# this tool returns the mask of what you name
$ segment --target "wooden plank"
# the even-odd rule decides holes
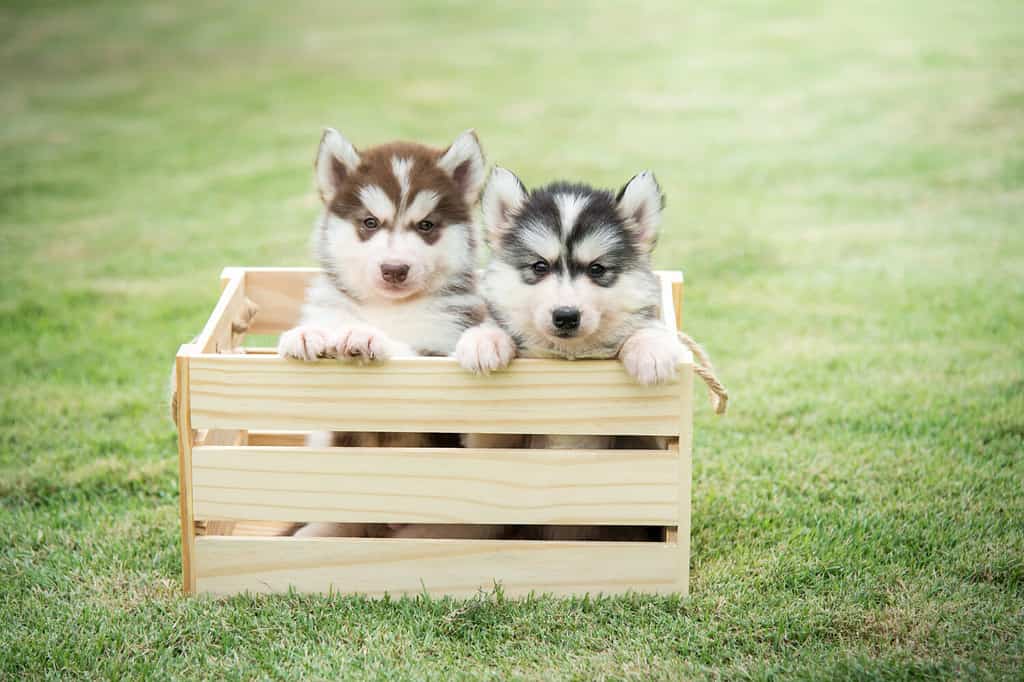
[[[666,450],[526,450],[435,448],[274,448],[210,446],[193,448],[192,468],[195,517],[207,520],[265,520],[313,522],[599,525],[675,525],[678,511],[678,456]]]
[[[194,465],[194,454],[196,449],[201,446],[225,445],[236,446],[243,446],[248,444],[248,432],[243,430],[203,430],[198,433],[193,446],[193,467]],[[234,535],[234,521],[196,521],[197,534],[216,535]],[[197,518],[201,519],[202,515],[198,513]],[[202,533],[198,532],[201,523]]]
[[[246,296],[259,306],[260,311],[249,330],[250,334],[278,334],[297,325],[306,290],[310,282],[320,271],[315,268],[231,268],[230,271],[244,271]],[[674,271],[657,271],[656,274],[664,280],[682,283],[681,273]]]
[[[677,590],[682,594],[689,594],[689,567],[691,532],[692,447],[694,375],[693,371],[687,371],[680,378],[678,385],[681,403],[679,428],[680,434],[678,441],[670,444],[670,450],[678,456],[678,520],[676,544],[680,556]]]
[[[189,398],[190,376],[188,355],[196,349],[187,343],[180,348],[175,365],[178,395],[178,417],[177,421],[179,450],[179,499],[182,546],[182,571],[183,589],[186,594],[194,593],[196,576],[193,561],[195,546],[193,503],[191,486],[192,476],[191,464],[193,432],[190,420]]]
[[[249,330],[250,334],[278,334],[297,325],[306,290],[312,280],[320,271],[315,268],[245,268],[247,297],[259,306],[259,312]]]
[[[305,444],[306,438],[306,432],[286,431],[257,431],[248,433],[248,444],[254,446],[301,446]]]
[[[668,593],[677,591],[678,551],[663,543],[601,542],[555,542],[412,539],[203,537],[196,539],[199,592],[227,595],[243,592],[278,593],[293,589],[300,592],[380,594],[419,594],[472,596],[500,582],[507,596],[522,596],[532,592],[562,595],[590,593],[619,594],[627,592]]]
[[[193,344],[199,353],[208,353],[231,352],[233,346],[232,331],[232,323],[242,315],[246,309],[246,292],[244,275],[241,269],[237,269],[232,278],[227,281],[223,288],[221,295],[202,332]]]
[[[683,325],[682,311],[684,298],[684,281],[681,273],[676,273],[680,276],[672,284],[672,293],[674,304],[676,328],[682,331]]]
[[[271,521],[236,521],[230,522],[208,521],[196,521],[196,536],[212,536],[216,535],[258,537],[283,536],[290,535],[301,525],[289,522]]]
[[[370,367],[327,361],[308,363],[271,356],[249,355],[198,355],[191,358],[191,418],[194,427],[215,429],[364,431],[624,435],[679,435],[679,392],[676,385],[638,386],[615,361],[516,360],[509,370],[482,377],[467,373],[451,358],[405,358]],[[683,365],[692,363],[688,351]],[[680,375],[691,373],[681,366]]]

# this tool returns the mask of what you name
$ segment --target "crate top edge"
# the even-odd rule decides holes
[[[179,357],[185,357],[192,361],[210,361],[217,364],[235,364],[252,367],[289,366],[300,372],[323,368],[390,374],[408,370],[425,369],[436,371],[449,371],[469,377],[478,376],[462,368],[454,357],[418,357],[394,358],[380,364],[368,365],[340,362],[330,359],[308,362],[284,358],[275,354],[264,353],[242,354],[201,353],[195,344],[184,344],[179,351]],[[530,374],[545,373],[568,374],[604,374],[631,382],[620,362],[616,359],[600,359],[574,360],[539,358],[516,358],[508,368],[494,373],[491,377],[486,376],[478,377],[483,381],[502,374]],[[680,371],[693,366],[693,355],[688,349],[682,348],[683,360],[676,366]]]

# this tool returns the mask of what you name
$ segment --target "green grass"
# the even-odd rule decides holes
[[[784,3],[617,3],[525,9],[515,6],[352,3],[346,10],[298,0],[282,5],[229,2],[124,7],[119,3],[7,3],[0,11],[0,502],[0,677],[353,678],[930,678],[1019,679],[1024,661],[1024,10],[1014,2]],[[316,205],[309,169],[320,126],[329,123],[363,145],[402,136],[442,145],[465,127],[477,127],[490,158],[516,170],[531,184],[566,175],[616,186],[648,166],[657,172],[670,198],[657,264],[687,270],[686,328],[710,348],[735,399],[729,416],[717,420],[701,402],[696,425],[691,599],[504,600],[499,591],[470,601],[278,597],[218,600],[180,597],[175,438],[164,407],[166,374],[175,348],[198,331],[214,301],[222,265],[302,265]]]

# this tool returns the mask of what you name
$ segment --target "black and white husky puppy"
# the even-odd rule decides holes
[[[486,306],[477,291],[476,232],[471,212],[478,199],[485,177],[485,160],[475,132],[466,130],[445,150],[408,142],[394,142],[359,151],[334,128],[323,133],[314,165],[316,184],[324,208],[313,228],[313,244],[322,272],[308,289],[299,325],[280,336],[278,351],[282,356],[310,361],[326,358],[365,363],[418,355],[451,355],[461,334],[486,319]],[[431,444],[426,434],[324,433],[311,434],[309,445],[418,446]],[[309,524],[299,531],[300,535],[359,534],[361,527],[344,528],[331,524]],[[489,332],[466,337],[479,340],[484,361],[467,356],[463,364],[483,372],[498,360],[490,359],[491,348],[482,342]]]
[[[484,223],[493,258],[483,279],[482,290],[493,318],[514,340],[519,356],[576,359],[618,357],[633,378],[644,385],[672,381],[684,352],[677,338],[658,318],[659,284],[650,261],[657,237],[665,197],[651,172],[637,174],[616,193],[577,183],[557,182],[530,192],[512,172],[496,166],[483,196]]]
[[[641,385],[672,381],[685,354],[675,335],[658,317],[659,284],[650,262],[657,237],[665,197],[650,172],[639,173],[616,193],[577,183],[557,182],[530,192],[512,172],[499,167],[494,169],[483,197],[484,220],[493,257],[481,286],[493,320],[513,339],[519,356],[574,359],[591,358],[619,358],[627,371]],[[610,436],[515,436],[467,435],[466,445],[488,447],[608,448],[616,444]],[[545,539],[647,539],[647,529],[600,529],[564,527],[543,527],[530,531]],[[468,344],[474,337],[467,335],[459,345]]]

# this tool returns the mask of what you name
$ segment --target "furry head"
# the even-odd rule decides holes
[[[631,334],[657,320],[658,282],[651,269],[650,255],[657,238],[664,198],[652,173],[636,174],[617,194],[578,183],[557,182],[530,192],[512,172],[496,167],[483,197],[484,219],[488,241],[495,255],[484,279],[484,293],[496,321],[513,336],[523,355],[576,358],[613,358]]]
[[[471,212],[484,182],[484,155],[474,131],[465,131],[445,150],[407,142],[395,142],[359,151],[336,130],[328,128],[323,134],[315,163],[315,179],[325,208],[314,235],[317,256],[326,274],[340,290],[358,302],[395,301],[439,293],[444,288],[472,283],[475,264],[475,240]]]

